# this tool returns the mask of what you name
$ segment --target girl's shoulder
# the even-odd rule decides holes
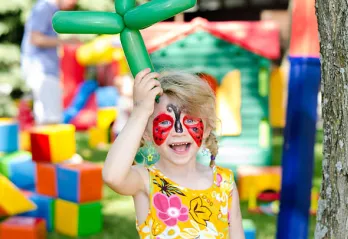
[[[214,165],[214,170],[216,173],[217,174],[221,175],[222,178],[228,180],[230,180],[234,181],[234,174],[232,170],[228,168],[221,167],[216,165],[215,167]]]

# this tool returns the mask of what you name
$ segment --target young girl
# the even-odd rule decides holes
[[[150,73],[150,69],[145,69],[135,77],[134,86],[134,108],[128,121],[109,151],[103,170],[104,181],[116,192],[120,194],[133,196],[137,219],[137,229],[141,238],[165,239],[170,238],[223,238],[244,239],[238,194],[231,170],[215,166],[215,158],[218,151],[216,138],[213,132],[216,123],[215,106],[215,96],[208,83],[194,75],[179,73],[169,73],[161,75],[157,73]],[[160,155],[160,160],[152,166],[132,165],[135,156],[139,147],[145,141],[151,141]],[[196,160],[196,155],[201,146],[211,150],[211,160],[210,167],[199,164]],[[159,103],[155,103],[156,94],[161,96]]]

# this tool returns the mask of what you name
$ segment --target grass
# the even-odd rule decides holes
[[[138,238],[137,232],[135,226],[135,214],[131,197],[125,197],[118,195],[105,186],[104,187],[104,197],[102,203],[103,207],[104,225],[103,231],[99,234],[83,238],[90,239],[129,239]],[[257,239],[268,239],[275,238],[276,230],[277,216],[272,216],[264,215],[250,214],[247,209],[247,202],[241,202],[242,217],[245,218],[252,219],[257,227]],[[88,139],[86,134],[78,133],[77,136],[77,152],[86,160],[87,160],[102,164],[106,157],[108,148],[93,150],[91,150],[88,145]],[[322,145],[322,132],[318,131],[316,139],[315,152],[315,157],[313,181],[313,185],[318,189],[320,188],[321,178]],[[281,134],[275,134],[273,140],[273,165],[281,165],[281,157],[283,138]],[[313,238],[315,226],[315,217],[311,216],[310,221],[309,238]],[[51,233],[48,239],[66,239],[70,238],[55,233]]]

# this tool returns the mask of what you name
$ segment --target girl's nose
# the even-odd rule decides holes
[[[178,133],[183,133],[183,129],[182,125],[180,121],[176,120],[174,127],[175,128],[175,132]]]

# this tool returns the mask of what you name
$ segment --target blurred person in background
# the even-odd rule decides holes
[[[33,108],[36,124],[52,124],[61,123],[63,117],[62,94],[59,77],[59,59],[57,50],[60,45],[64,43],[78,43],[75,39],[62,41],[52,27],[52,16],[59,10],[72,10],[75,6],[78,0],[38,0],[33,7],[29,16],[26,22],[21,47],[21,63],[22,73],[27,86],[29,87],[33,96]]]

